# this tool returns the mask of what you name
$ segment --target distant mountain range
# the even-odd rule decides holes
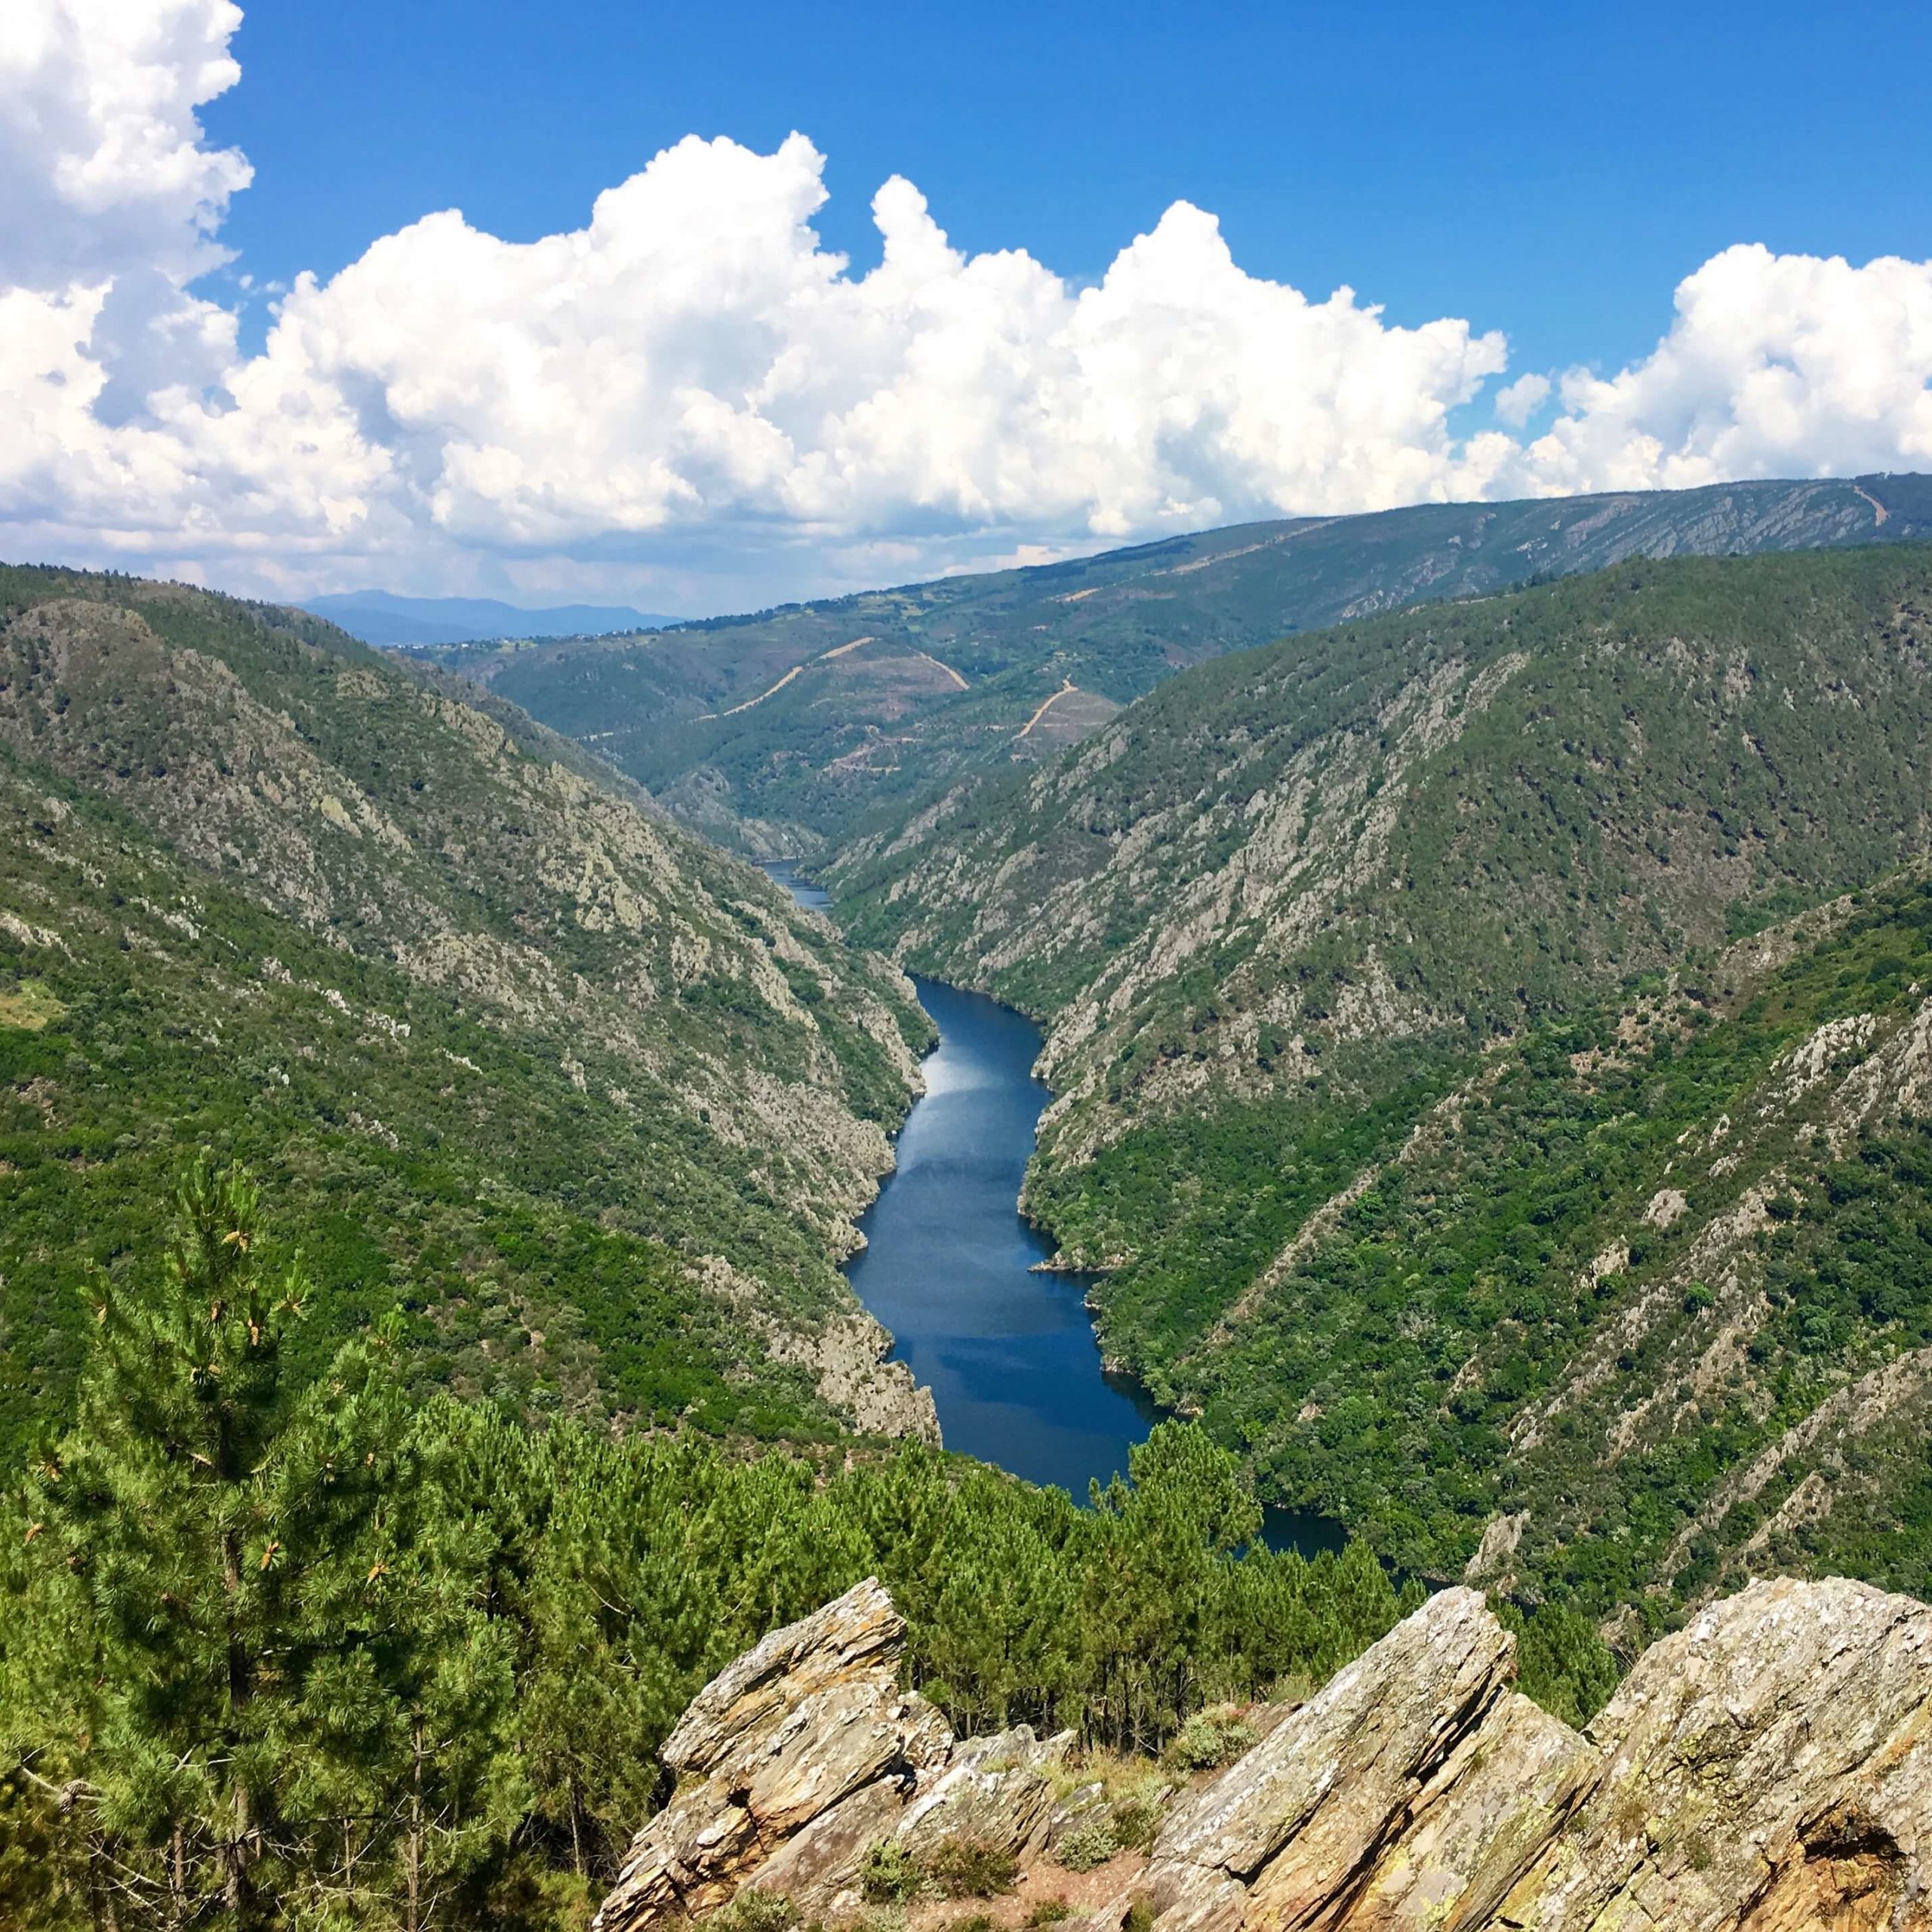
[[[1418,603],[1481,597],[1545,578],[1589,572],[1634,556],[1717,555],[1847,546],[1932,536],[1932,478],[1869,475],[1855,479],[1754,481],[1687,491],[1411,507],[1381,513],[1252,523],[1039,568],[960,577],[685,626],[666,634],[494,651],[470,646],[449,660],[556,729],[592,745],[688,823],[756,857],[814,856],[841,844],[875,814],[907,814],[934,785],[961,771],[1029,765],[1098,728],[1118,709],[1190,665],[1284,636]]]
[[[488,598],[420,598],[367,589],[313,597],[298,607],[327,618],[365,644],[395,647],[470,643],[506,638],[583,637],[657,629],[682,621],[668,614],[643,613],[632,608],[573,605],[527,609]]]

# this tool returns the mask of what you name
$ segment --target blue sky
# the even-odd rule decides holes
[[[211,136],[242,147],[257,170],[225,232],[259,280],[341,268],[377,235],[445,206],[512,240],[580,226],[595,195],[685,134],[725,134],[763,151],[797,128],[826,152],[831,202],[817,226],[860,268],[878,259],[869,198],[894,172],[917,183],[956,245],[974,251],[1022,246],[1065,275],[1091,278],[1177,198],[1214,211],[1243,267],[1320,295],[1345,282],[1404,323],[1451,313],[1506,332],[1527,365],[1620,364],[1644,352],[1666,327],[1676,281],[1734,242],[1821,255],[1932,254],[1932,6],[1798,5],[1096,6],[663,5],[334,0],[328,7],[284,3],[251,11],[235,44],[247,81],[204,114]]]
[[[521,0],[8,0],[0,101],[0,554],[116,565],[285,597],[359,588],[706,612],[1063,555],[1219,523],[1446,500],[1700,485],[1739,478],[1932,469],[1932,8],[1895,5],[1017,7],[529,5]]]

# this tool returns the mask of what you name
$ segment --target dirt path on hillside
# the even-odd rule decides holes
[[[1850,486],[1855,493],[1871,505],[1875,512],[1875,527],[1881,527],[1889,520],[1890,512],[1878,500],[1862,488],[1854,484]]]
[[[924,652],[918,651],[914,654],[943,672],[952,679],[958,689],[963,691],[970,688],[968,681],[956,669]]]
[[[1075,691],[1077,688],[1071,679],[1066,679],[1059,690],[1052,694],[1039,705],[1017,736],[1017,739],[1023,740],[1032,732],[1054,704],[1064,697]]]
[[[867,635],[827,651],[792,668],[771,687],[747,700],[721,712],[700,715],[699,721],[709,721],[739,715],[761,703],[786,687],[814,664],[823,663],[841,657],[863,645],[876,641],[875,638]],[[959,680],[961,688],[965,688],[964,679]]]

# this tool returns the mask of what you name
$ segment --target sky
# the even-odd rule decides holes
[[[709,612],[1075,552],[1257,516],[1334,513],[1424,500],[1697,485],[1740,477],[1932,467],[1931,8],[1898,6],[1004,6],[936,8],[280,0],[9,0],[0,22],[1,555],[115,565],[280,597],[362,587]]]

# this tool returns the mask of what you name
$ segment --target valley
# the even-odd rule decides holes
[[[1297,638],[1186,672],[1038,771],[956,783],[904,828],[854,841],[827,872],[845,929],[918,968],[995,993],[1046,1021],[1041,1070],[1055,1090],[1023,1198],[1068,1266],[1099,1271],[1103,1342],[1163,1403],[1195,1415],[1247,1460],[1269,1500],[1340,1516],[1405,1568],[1570,1596],[1600,1617],[1663,1618],[1760,1561],[1843,1567],[1920,1589],[1916,1300],[1932,1273],[1925,1183],[1924,777],[1932,719],[1927,552],[1913,549],[1645,565]]]
[[[906,1668],[959,1737],[1063,1721],[1130,1766],[1171,1749],[1208,1703],[1317,1687],[1378,1640],[1431,1670],[1436,1606],[1481,1604],[1495,1681],[1519,1671],[1524,1725],[1574,1724],[1767,1570],[1859,1578],[1794,1604],[1884,1605],[1932,1593],[1932,546],[1888,543],[1734,558],[1650,558],[1229,649],[1099,712],[1068,670],[1008,719],[1024,761],[928,760],[926,786],[798,872],[710,846],[600,755],[444,663],[373,653],[317,619],[158,583],[28,569],[1,578],[0,1430],[19,1465],[0,1575],[20,1628],[0,1661],[24,1770],[0,1784],[0,1899],[79,1900],[104,1840],[52,1826],[40,1779],[66,1766],[127,1804],[145,1773],[115,1740],[177,1735],[124,1689],[162,1671],[220,1705],[220,1650],[195,1647],[165,1605],[235,1604],[220,1522],[259,1525],[242,1644],[306,1660],[285,1681],[265,1662],[260,1774],[211,1758],[191,1835],[128,1845],[131,1897],[220,1880],[224,1804],[297,1813],[317,1779],[348,1795],[419,1777],[472,1822],[445,1856],[464,1922],[580,1925],[656,1792],[680,1703],[739,1647],[875,1574],[907,1605]],[[395,1897],[426,1836],[329,1817],[252,1854],[282,1891]],[[758,719],[863,659],[877,632],[825,645],[723,707]],[[445,1727],[417,1756],[336,1735],[332,1673],[352,1668],[383,1725]],[[217,1480],[202,1431],[231,1412],[272,1447]],[[112,1644],[126,1669],[75,1699],[74,1642]],[[138,1617],[112,1633],[73,1592],[110,1574]]]
[[[0,1932],[1932,1932],[1932,9],[1464,9],[409,6],[242,0],[5,0],[0,57]]]

